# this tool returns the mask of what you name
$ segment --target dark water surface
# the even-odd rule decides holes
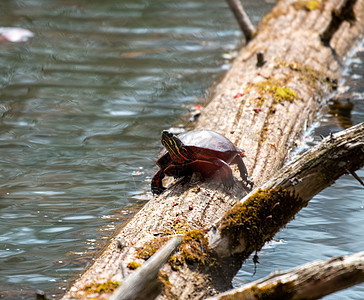
[[[34,299],[34,290],[42,289],[59,297],[68,281],[78,275],[95,253],[114,232],[142,203],[150,198],[149,183],[155,169],[155,161],[160,149],[160,131],[171,126],[184,127],[189,116],[188,108],[204,101],[208,96],[208,89],[227,69],[236,49],[240,46],[240,31],[225,2],[220,0],[180,1],[165,0],[155,1],[45,1],[37,0],[21,1],[1,0],[0,5],[0,27],[24,27],[34,32],[35,36],[25,43],[0,42],[0,297],[18,299]],[[333,186],[319,195],[261,253],[257,274],[252,276],[254,269],[249,261],[233,281],[235,285],[261,277],[276,269],[284,269],[315,259],[350,253],[364,249],[363,226],[364,198],[363,191],[351,177],[345,176]],[[356,124],[364,119],[363,51],[353,62],[347,82],[354,107],[351,120]],[[318,135],[341,129],[331,114],[324,115],[324,120],[308,139],[311,145],[318,140]],[[272,4],[260,0],[244,3],[255,24],[269,10]],[[330,299],[364,299],[364,286],[358,286],[340,293],[340,298],[333,295]]]

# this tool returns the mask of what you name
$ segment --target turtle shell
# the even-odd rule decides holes
[[[183,143],[185,147],[190,147],[191,150],[196,153],[200,153],[202,155],[206,155],[210,157],[214,157],[222,159],[228,163],[238,154],[244,152],[238,148],[228,139],[224,136],[214,131],[213,130],[200,130],[192,131],[177,135],[178,137]],[[170,162],[170,157],[166,155],[167,151],[164,148],[160,157],[156,163],[161,167],[166,167]]]
[[[178,138],[182,141],[185,146],[192,146],[215,151],[222,152],[241,152],[241,150],[236,148],[236,146],[228,139],[224,136],[218,133],[211,130],[198,130],[194,131],[188,132],[178,135]]]

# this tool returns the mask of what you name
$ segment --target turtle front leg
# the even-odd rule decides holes
[[[220,159],[217,159],[213,161],[214,164],[218,166],[217,175],[222,181],[223,184],[225,188],[230,189],[233,187],[234,183],[234,181],[232,171],[229,165],[224,161]]]
[[[162,181],[165,176],[165,174],[163,169],[161,169],[157,172],[156,172],[152,180],[151,185],[151,190],[153,194],[157,194],[158,195],[162,193],[162,192],[167,189],[163,187],[163,183]]]

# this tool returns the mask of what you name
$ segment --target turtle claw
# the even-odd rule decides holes
[[[226,175],[226,174],[222,168],[220,168],[217,172],[215,176],[216,179],[220,179],[221,180],[223,185],[226,190],[230,190],[233,188],[234,184],[234,180],[232,174]]]
[[[161,187],[152,187],[152,191],[153,195],[159,195],[163,193],[166,189],[166,187],[165,189],[162,185]]]
[[[233,188],[234,184],[234,180],[231,178],[225,178],[227,179],[223,180],[223,184],[225,188],[226,189],[230,191]]]
[[[246,185],[249,189],[250,192],[252,190],[254,186],[254,182],[249,178],[251,177],[247,177],[246,181]]]
[[[191,179],[192,175],[193,174],[191,174],[184,176],[180,181],[181,185],[183,186],[189,183]]]
[[[249,194],[253,189],[254,183],[248,176],[245,181],[244,179],[242,182],[244,186],[244,188]]]

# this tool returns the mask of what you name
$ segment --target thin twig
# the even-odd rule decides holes
[[[352,175],[360,184],[364,186],[364,183],[361,179],[355,172],[356,171],[352,171],[346,168],[346,171]]]
[[[247,42],[251,40],[253,37],[255,33],[255,29],[248,16],[245,12],[241,3],[239,0],[226,0],[235,17],[238,22],[240,27],[244,34],[247,41]]]

